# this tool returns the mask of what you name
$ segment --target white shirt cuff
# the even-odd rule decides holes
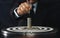
[[[17,18],[21,17],[18,15],[16,10],[18,9],[16,7],[14,10],[14,14],[15,14]]]

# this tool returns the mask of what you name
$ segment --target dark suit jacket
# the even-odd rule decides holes
[[[38,2],[36,14],[32,16],[32,25],[48,25],[47,18],[48,20],[47,16],[48,12],[47,13],[48,9],[47,11],[48,6],[47,2],[41,1],[39,0]],[[10,15],[15,26],[16,24],[17,26],[26,25],[27,24],[26,19],[27,15],[22,16],[19,18],[16,17],[14,13],[14,12],[11,11],[11,14]],[[13,10],[17,7],[18,7],[18,6],[21,2],[21,1],[19,2],[17,1],[14,6],[12,10]],[[24,1],[22,1],[22,2],[23,2]],[[51,25],[52,25],[52,24],[51,23]]]
[[[32,21],[33,21],[33,25],[41,25],[54,26],[56,27],[56,11],[57,11],[59,10],[54,10],[58,7],[54,8],[54,6],[56,6],[57,5],[57,7],[59,2],[56,3],[56,1],[53,2],[51,1],[40,0],[38,4],[36,15],[34,15]],[[5,24],[5,27],[15,26],[26,25],[26,20],[25,16],[19,18],[15,18],[17,17],[15,16],[13,11],[17,6],[18,8],[18,5],[22,2],[24,1],[22,0],[16,0],[14,4],[13,2],[13,6],[11,6],[11,11],[7,13],[7,17],[8,18],[2,17],[6,19],[2,19],[1,17],[2,21],[1,19],[1,23],[3,26],[2,25],[3,29]],[[34,22],[34,20],[35,20],[35,21]],[[56,4],[56,5],[55,5],[55,4]]]

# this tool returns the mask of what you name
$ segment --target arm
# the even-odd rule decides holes
[[[16,9],[15,6],[11,11],[11,16],[13,14],[15,18],[18,18],[25,17],[28,13],[31,8],[31,6],[25,2],[23,4],[22,2],[19,6],[18,5]]]

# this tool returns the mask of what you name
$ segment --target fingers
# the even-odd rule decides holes
[[[28,11],[32,8],[31,7],[28,3],[24,2],[25,3],[21,3],[21,6],[20,4],[17,10],[17,12],[21,14],[25,14],[29,12]]]
[[[23,15],[23,11],[21,9],[20,10],[18,6],[17,12],[18,14]]]
[[[26,3],[24,3],[20,5],[28,9],[30,8],[30,5],[29,4],[25,2]]]

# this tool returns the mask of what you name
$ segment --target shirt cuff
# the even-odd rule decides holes
[[[16,7],[14,10],[14,14],[15,14],[17,18],[21,17],[18,15],[16,10],[18,9]]]

